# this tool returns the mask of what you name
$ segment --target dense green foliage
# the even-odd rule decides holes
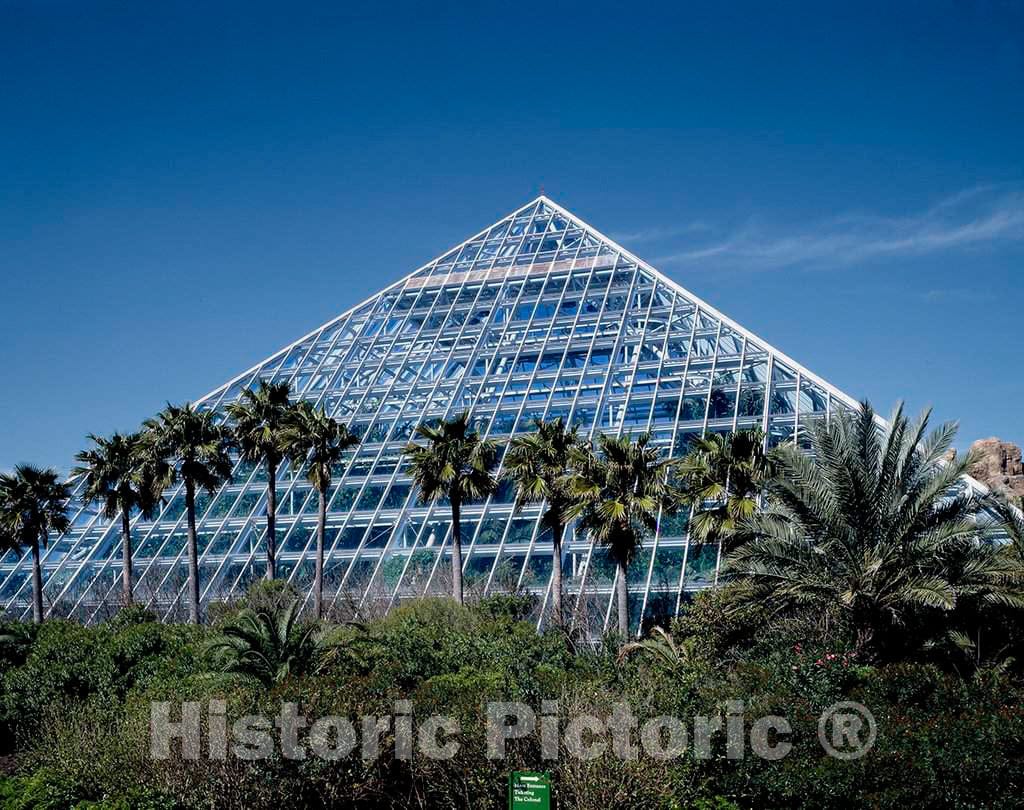
[[[293,675],[311,674],[321,671],[337,648],[328,641],[326,629],[315,622],[305,622],[300,619],[301,599],[297,594],[279,606],[267,605],[245,607],[222,628],[220,637],[213,640],[207,648],[207,656],[216,668],[224,672],[244,674],[255,678],[265,685],[280,683]]]
[[[358,439],[319,408],[289,405],[286,389],[257,391],[234,414],[234,436],[205,411],[168,406],[139,439],[96,439],[96,452],[80,454],[91,498],[122,519],[127,551],[130,514],[149,509],[152,481],[184,480],[189,508],[191,619],[199,622],[194,505],[195,488],[213,489],[230,473],[229,442],[239,443],[249,463],[300,465],[320,495],[313,618],[302,617],[302,595],[281,581],[260,581],[237,603],[209,605],[207,627],[162,624],[140,606],[126,606],[105,624],[90,628],[66,621],[0,624],[0,767],[0,809],[345,808],[502,808],[509,770],[550,770],[559,810],[799,808],[970,808],[1024,806],[1024,641],[1019,612],[1024,605],[1024,524],[1019,511],[961,484],[970,459],[948,460],[952,426],[927,433],[927,415],[912,423],[899,410],[883,432],[869,407],[806,426],[811,455],[786,444],[766,455],[757,432],[705,438],[682,460],[665,459],[646,436],[599,437],[593,446],[555,421],[513,444],[504,472],[516,488],[516,503],[540,502],[556,548],[567,521],[609,549],[616,565],[619,633],[591,646],[557,620],[536,632],[537,595],[505,593],[464,606],[456,552],[452,599],[413,600],[364,625],[321,621],[325,500],[332,476]],[[400,756],[393,722],[378,730],[378,745],[331,758],[290,756],[280,734],[260,759],[212,756],[213,714],[202,716],[205,739],[198,760],[173,743],[169,759],[151,756],[153,702],[223,706],[226,729],[245,716],[277,718],[286,703],[307,718],[388,718],[412,711],[410,722],[441,715],[458,724],[458,754],[449,759]],[[661,616],[646,639],[623,644],[627,623],[626,568],[660,518],[688,506],[693,543],[721,542],[728,555],[724,587],[689,599],[677,618]],[[478,435],[466,416],[417,429],[425,444],[405,448],[422,499],[448,502],[458,550],[461,505],[493,491],[498,448]],[[37,547],[65,525],[66,488],[52,472],[25,467],[0,479],[0,542],[34,552],[36,617],[42,619]],[[611,723],[624,705],[639,720],[674,717],[694,735],[672,756],[625,756],[612,744],[586,758],[572,755],[568,730],[581,714]],[[556,719],[557,757],[546,756],[539,732],[509,741],[504,759],[487,757],[485,704],[515,700]],[[874,745],[863,757],[845,761],[825,753],[819,717],[840,700],[869,708],[877,724]],[[755,721],[770,716],[786,718],[790,727],[770,739],[792,747],[781,759],[753,753]],[[739,748],[720,727],[701,750],[696,718],[728,716],[743,733]],[[325,742],[307,725],[296,741],[307,748]]]
[[[205,653],[241,616],[287,610],[286,594],[258,587],[247,601],[226,608],[213,628],[158,624],[136,607],[93,629],[55,620],[40,627],[7,626],[0,637],[0,737],[16,757],[18,772],[0,783],[0,808],[170,808],[174,807],[503,808],[507,771],[517,767],[552,771],[559,808],[931,807],[947,808],[1017,806],[1024,783],[1024,689],[1015,668],[982,669],[968,676],[910,653],[906,659],[877,666],[861,662],[843,639],[823,632],[813,616],[771,617],[766,609],[738,604],[731,588],[699,595],[663,637],[622,657],[614,646],[577,647],[562,633],[539,634],[520,618],[530,611],[529,597],[504,596],[464,607],[445,599],[410,602],[365,627],[327,627],[338,652],[314,667],[298,667],[273,679],[219,672]],[[149,759],[149,700],[204,701],[226,699],[229,719],[255,712],[275,717],[283,701],[295,701],[306,717],[390,715],[397,700],[411,700],[417,719],[435,713],[455,717],[461,725],[460,751],[452,761],[396,760],[392,732],[384,733],[379,754],[365,762],[357,751],[338,761],[285,759],[277,747],[267,761]],[[720,713],[727,700],[742,700],[747,722],[770,713],[790,718],[793,751],[781,761],[727,758],[724,737],[715,735],[710,759],[697,758],[690,747],[677,758],[622,760],[608,752],[586,762],[561,751],[558,761],[544,762],[536,735],[510,742],[508,759],[495,761],[485,758],[483,701],[519,699],[538,709],[544,699],[558,700],[561,722],[584,710],[604,717],[622,700],[640,720],[666,713],[684,719]],[[864,759],[846,762],[826,757],[816,737],[820,711],[843,697],[868,705],[879,723],[876,745]]]
[[[995,525],[984,509],[993,500],[961,483],[973,460],[969,455],[958,459],[946,458],[957,428],[950,423],[928,432],[928,412],[911,422],[898,407],[884,432],[879,430],[873,410],[866,404],[856,414],[836,413],[830,421],[811,422],[808,431],[810,455],[793,445],[779,446],[773,456],[779,472],[767,482],[765,507],[740,521],[740,543],[727,560],[731,574],[740,582],[745,598],[753,604],[770,604],[780,613],[809,609],[837,633],[848,632],[859,653],[890,661],[904,656],[908,644],[935,646],[950,637],[964,639],[956,621],[967,621],[973,632],[986,623],[992,610],[1024,608],[1024,574],[1017,546],[992,542]]]

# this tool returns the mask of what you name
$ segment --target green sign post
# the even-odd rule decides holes
[[[529,772],[513,772],[509,775],[508,804],[508,810],[551,810],[551,782],[549,773]]]

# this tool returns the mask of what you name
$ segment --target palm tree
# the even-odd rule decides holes
[[[562,542],[565,528],[564,517],[573,500],[569,485],[573,457],[583,450],[584,443],[575,426],[570,429],[566,428],[561,417],[550,421],[535,420],[536,431],[513,439],[504,461],[504,476],[513,481],[516,488],[515,510],[521,509],[525,504],[543,502],[546,506],[541,518],[543,524],[551,531],[553,548],[551,588],[553,617],[556,625],[562,626]]]
[[[462,554],[460,518],[462,505],[483,498],[495,490],[496,482],[492,472],[496,463],[497,447],[495,442],[482,439],[477,431],[471,428],[468,411],[453,418],[434,425],[418,425],[415,434],[425,440],[425,445],[410,443],[402,451],[409,462],[411,476],[419,488],[420,501],[425,504],[445,497],[450,504],[452,523],[452,563],[453,597],[459,604],[463,604]]]
[[[700,544],[723,541],[733,535],[738,524],[756,511],[763,486],[770,474],[771,465],[764,449],[764,436],[760,430],[741,430],[726,434],[714,433],[694,440],[678,467],[682,499],[693,506],[694,513],[689,526],[689,534],[692,541]]]
[[[850,628],[860,649],[883,658],[906,649],[905,628],[935,613],[949,615],[961,599],[1014,607],[1024,606],[1022,568],[1010,549],[988,543],[988,523],[981,514],[986,501],[961,480],[973,461],[971,454],[953,461],[945,457],[957,430],[952,422],[928,433],[929,411],[911,423],[898,406],[887,428],[880,430],[872,407],[865,401],[855,413],[840,411],[808,425],[809,456],[790,444],[776,450],[777,474],[767,483],[768,506],[743,521],[738,534],[739,544],[727,560],[727,570],[741,583],[740,600],[765,600],[783,610],[808,610]]]
[[[95,447],[77,453],[76,458],[80,465],[73,468],[72,475],[84,477],[85,486],[83,498],[86,502],[101,504],[105,519],[113,520],[120,516],[122,541],[122,570],[123,602],[125,606],[131,605],[133,596],[132,547],[130,520],[132,511],[138,509],[144,518],[150,519],[160,499],[160,493],[153,465],[146,458],[140,433],[122,434],[115,432],[109,439],[88,434]]]
[[[70,495],[68,486],[60,481],[57,471],[23,464],[15,467],[14,473],[0,474],[0,548],[20,551],[27,547],[32,552],[33,618],[36,623],[44,621],[40,546],[45,547],[51,532],[62,533],[70,526],[66,511]]]
[[[290,418],[291,408],[289,400],[290,388],[288,382],[270,383],[262,379],[257,390],[247,389],[242,393],[241,400],[228,406],[228,415],[233,420],[235,440],[239,448],[242,459],[254,463],[264,462],[267,471],[266,550],[267,559],[266,578],[272,580],[276,573],[276,514],[277,498],[276,483],[277,471],[283,457],[282,440],[284,430]]]
[[[197,489],[203,489],[212,495],[223,482],[230,479],[232,463],[229,453],[231,442],[230,430],[217,422],[212,411],[196,409],[190,402],[180,406],[169,405],[154,418],[149,419],[144,423],[143,446],[150,462],[157,471],[162,489],[180,480],[184,484],[188,539],[190,610],[190,622],[197,625],[200,621],[198,555],[196,532],[196,509],[195,500]]]
[[[617,570],[616,581],[619,635],[625,640],[629,632],[627,570],[645,535],[655,531],[659,512],[671,513],[677,507],[678,493],[669,479],[669,472],[677,462],[672,459],[662,459],[660,450],[650,444],[650,434],[642,434],[634,441],[629,436],[613,437],[602,435],[598,438],[598,453],[590,449],[577,455],[569,487],[575,503],[565,512],[566,521],[578,517],[580,527],[589,533],[592,540],[607,547]]]
[[[282,434],[282,447],[294,464],[299,465],[305,462],[307,478],[319,494],[316,562],[314,584],[314,612],[317,619],[322,618],[324,551],[325,541],[327,496],[332,480],[333,467],[341,461],[346,451],[359,444],[359,440],[347,427],[330,417],[322,407],[317,409],[310,402],[302,401],[296,405]]]
[[[623,645],[617,658],[620,663],[624,662],[633,654],[642,653],[658,661],[672,670],[677,670],[695,658],[695,639],[691,637],[679,642],[663,627],[653,627],[650,636],[643,640]]]
[[[297,598],[275,610],[267,607],[256,610],[249,608],[243,609],[231,624],[224,628],[220,637],[212,641],[207,648],[207,654],[219,671],[252,676],[268,687],[280,683],[290,675],[314,674],[323,669],[337,647],[327,640],[326,631],[315,622],[302,623],[298,621],[301,600]]]
[[[992,493],[987,502],[997,521],[997,529],[1006,535],[1012,546],[1013,552],[1024,563],[1024,512],[1005,495],[998,493]]]

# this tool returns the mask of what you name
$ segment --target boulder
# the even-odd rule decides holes
[[[1021,447],[994,437],[975,441],[970,448],[978,460],[970,467],[970,474],[989,488],[1020,499],[1024,497],[1024,469]]]

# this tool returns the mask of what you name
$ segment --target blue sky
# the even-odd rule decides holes
[[[0,469],[25,460],[67,469],[85,433],[132,429],[166,402],[196,398],[544,190],[555,199],[846,392],[888,409],[898,398],[962,423],[960,445],[988,435],[1024,442],[1021,311],[1024,274],[1024,6],[1008,3],[831,4],[664,4],[346,4],[0,2],[0,348],[7,373],[0,408]]]

